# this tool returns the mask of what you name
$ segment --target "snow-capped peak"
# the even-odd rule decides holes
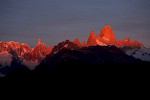
[[[50,46],[46,46],[46,45],[42,43],[41,39],[39,39],[36,47],[35,48],[31,48],[30,46],[25,43],[21,43],[12,41],[6,42],[0,42],[0,65],[5,66],[5,65],[10,66],[11,62],[11,58],[10,60],[11,57],[15,57],[15,56],[20,58],[22,60],[34,62],[36,62],[37,59],[39,63],[40,62],[46,57],[46,55],[51,53],[52,49]],[[9,63],[6,63],[7,62]],[[27,64],[28,66],[28,63]]]
[[[123,40],[119,40],[117,41],[116,37],[113,30],[110,25],[108,25],[104,27],[101,31],[99,36],[97,36],[94,32],[94,31],[91,32],[87,42],[87,46],[94,46],[102,44],[109,45],[114,45],[118,47],[128,46],[130,47],[139,48],[143,48],[144,46],[143,44],[136,40],[135,41],[131,41],[130,38],[126,38]]]

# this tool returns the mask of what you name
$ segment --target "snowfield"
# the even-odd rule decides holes
[[[132,49],[125,52],[127,53],[125,54],[130,55],[136,58],[140,59],[144,61],[150,61],[150,48],[142,48],[140,49]]]

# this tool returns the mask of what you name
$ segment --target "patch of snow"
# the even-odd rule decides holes
[[[68,44],[63,44],[63,47],[60,48],[60,50],[64,48],[67,48],[68,46]]]
[[[107,45],[103,43],[96,39],[96,43],[101,46],[107,46]]]
[[[11,66],[12,59],[12,55],[7,52],[0,52],[0,65],[5,66]]]
[[[39,65],[38,61],[33,61],[23,60],[23,64],[31,70],[34,70],[37,65]]]
[[[131,55],[137,50],[139,49],[133,49],[126,51],[127,56],[128,55]]]
[[[25,54],[27,51],[24,47],[23,50]]]
[[[128,55],[130,55],[136,58],[140,59],[144,61],[150,61],[150,49],[146,48],[143,48],[139,49],[135,49],[129,50],[125,53]]]
[[[44,55],[41,54],[41,52],[39,52],[40,57],[44,58]]]
[[[67,48],[68,46],[68,44],[65,44],[64,47]]]
[[[53,53],[54,54],[55,54],[59,51],[58,50]]]
[[[111,40],[105,37],[103,37],[104,40],[109,41]]]

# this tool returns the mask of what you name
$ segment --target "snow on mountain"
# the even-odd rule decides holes
[[[12,55],[7,52],[0,52],[0,63],[1,67],[10,66],[11,66],[12,59]]]
[[[129,55],[130,55],[136,58],[140,59],[144,61],[150,61],[150,48],[143,48],[137,49],[139,48],[135,49],[131,49],[126,51],[126,54]]]
[[[92,31],[89,37],[87,42],[85,42],[85,41],[81,43],[77,37],[74,41],[75,42],[71,42],[68,40],[65,41],[60,43],[53,48],[49,46],[45,46],[47,45],[43,43],[41,39],[39,39],[37,45],[33,48],[32,48],[28,45],[25,43],[13,42],[15,41],[4,42],[0,41],[0,67],[5,66],[11,66],[12,59],[15,58],[17,62],[18,61],[22,63],[30,69],[34,69],[44,58],[45,60],[46,55],[51,54],[49,53],[56,54],[60,51],[65,49],[69,49],[74,50],[78,48],[92,46],[97,46],[95,45],[103,46],[114,45],[118,47],[122,47],[127,46],[135,48],[141,48],[143,49],[140,49],[130,50],[126,52],[129,55],[131,55],[136,58],[139,58],[146,61],[150,61],[150,57],[149,48],[148,50],[143,48],[145,46],[137,40],[133,41],[130,40],[130,38],[126,38],[123,40],[117,40],[113,30],[110,25],[107,25],[101,30],[100,35],[96,35],[94,31]]]
[[[49,46],[46,46],[44,43],[43,44],[41,39],[39,39],[36,47],[35,48],[31,48],[31,47],[24,43],[14,42],[15,41],[5,42],[0,42],[0,52],[6,51],[9,52],[11,48],[13,50],[14,50],[21,59],[24,59],[30,61],[35,61],[37,59],[40,63],[42,59],[43,60],[47,54],[49,54],[52,50],[53,49]]]
[[[16,52],[10,48],[9,53],[8,51],[4,51],[0,52],[0,77],[4,77],[6,75],[10,73],[14,70],[16,69],[20,69],[24,68],[24,66],[21,60],[18,56]]]
[[[65,41],[64,41],[55,46],[54,47],[52,51],[52,54],[56,54],[60,51],[64,49],[70,49],[75,50],[73,49],[79,48],[77,44],[68,40],[67,40]]]
[[[106,44],[96,39],[96,43],[101,46],[108,46]]]
[[[67,48],[68,46],[68,44],[65,44],[64,47]]]
[[[52,49],[50,46],[46,46],[42,41],[43,40],[39,39],[36,47],[34,48],[32,48],[28,45],[24,43],[14,42],[15,41],[4,42],[0,41],[0,65],[3,66],[11,66],[11,63],[12,57],[16,57],[16,59],[21,59],[23,61],[24,65],[25,65],[30,69],[32,69],[42,61],[46,56],[46,55],[51,53]]]
[[[110,41],[110,39],[106,37],[103,37],[104,40],[108,42]]]
[[[62,69],[59,71],[63,72],[62,70],[66,68],[68,69],[73,68],[73,70],[77,68],[79,70],[83,69],[81,68],[87,68],[89,65],[91,70],[93,68],[95,69],[96,67],[94,66],[100,67],[104,65],[112,65],[114,64],[116,66],[122,64],[135,64],[142,63],[142,61],[135,58],[127,55],[120,49],[115,46],[93,46],[81,48],[77,48],[73,50],[71,50],[72,48],[67,49],[65,48],[60,50],[61,46],[63,46],[62,44],[66,43],[71,44],[75,44],[71,42],[68,42],[64,41],[55,46],[52,52],[59,51],[55,54],[51,54],[47,56],[46,56],[45,60],[40,63],[35,69],[36,72],[39,72],[44,70],[49,71],[47,70],[60,69],[58,68]],[[68,46],[70,46],[69,44]],[[72,45],[71,47],[73,47]]]
[[[110,44],[114,44],[116,41],[116,37],[113,31],[113,30],[110,25],[107,25],[101,30],[100,35],[100,40],[103,42],[108,44],[109,45]]]
[[[40,64],[37,60],[35,61],[29,61],[24,59],[23,62],[23,64],[29,68],[30,70],[34,70],[36,66]]]
[[[89,37],[87,42],[87,46],[94,46],[99,45],[103,46],[104,44],[107,45],[114,45],[118,47],[122,47],[127,46],[137,48],[143,48],[144,46],[143,44],[136,40],[135,41],[131,41],[130,38],[126,38],[123,40],[117,40],[113,30],[110,25],[108,25],[104,27],[101,31],[99,36],[94,33],[94,31],[92,31]]]

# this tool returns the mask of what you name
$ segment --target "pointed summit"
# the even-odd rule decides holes
[[[78,38],[75,38],[74,43],[78,45],[80,48],[81,46],[81,44]]]
[[[84,47],[86,47],[87,46],[86,41],[83,41],[81,45]]]
[[[110,25],[106,25],[101,31],[100,33],[100,37],[101,41],[102,41],[108,44],[114,44],[112,43],[116,42],[116,38],[114,33],[113,30]]]
[[[38,39],[38,44],[36,45],[42,45],[42,40],[40,39]]]
[[[38,39],[38,44],[37,45],[33,50],[33,57],[35,58],[40,62],[44,59],[46,55],[50,53],[52,50],[52,48],[51,47],[47,47],[46,44],[42,43],[42,40],[40,39]]]
[[[97,36],[93,30],[90,35],[91,38],[96,38]]]
[[[55,46],[53,47],[52,54],[55,54],[64,50],[68,49],[73,50],[78,48],[78,45],[73,42],[69,41],[71,40],[68,40],[61,42]]]
[[[87,42],[87,45],[90,46],[96,46],[97,45],[96,40],[98,37],[95,33],[96,32],[92,31]]]

